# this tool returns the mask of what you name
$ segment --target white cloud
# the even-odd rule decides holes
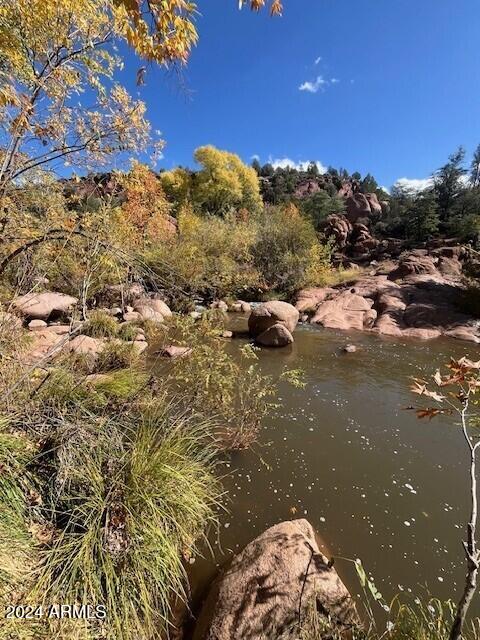
[[[320,75],[313,81],[306,81],[299,86],[299,91],[306,91],[310,93],[316,93],[320,90],[324,91],[323,90],[330,85],[339,83],[340,80],[336,78],[327,79]]]
[[[310,164],[310,161],[300,161],[296,162],[290,158],[286,157],[274,159],[270,156],[267,163],[271,164],[274,168],[286,168],[288,167],[303,171],[307,169]],[[327,168],[318,160],[313,162],[317,167],[320,174],[323,174],[327,172]]]
[[[320,75],[313,81],[307,81],[303,83],[299,86],[299,91],[306,91],[312,93],[317,93],[321,89],[328,85],[328,81],[326,80]]]
[[[393,187],[400,189],[408,193],[415,194],[419,193],[434,185],[433,184],[433,178],[416,179],[412,179],[404,177],[399,179],[394,183]]]
[[[253,154],[251,157],[252,162],[254,160],[260,161],[260,156],[257,154]]]
[[[322,58],[323,57],[319,56],[315,59],[314,64],[317,65],[322,61]]]

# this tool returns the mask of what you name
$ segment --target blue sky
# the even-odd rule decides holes
[[[284,17],[271,19],[266,12],[257,15],[244,8],[240,13],[237,0],[198,0],[200,41],[181,79],[149,66],[144,87],[134,87],[134,71],[139,65],[129,53],[125,75],[131,90],[146,101],[153,128],[160,129],[167,143],[160,166],[191,165],[193,149],[206,143],[236,152],[248,163],[255,154],[263,162],[288,158],[294,162],[314,160],[326,165],[373,173],[380,184],[389,186],[399,178],[426,178],[461,143],[470,155],[480,140],[480,6],[478,0],[284,0]]]

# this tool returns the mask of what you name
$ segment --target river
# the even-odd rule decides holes
[[[287,519],[306,517],[334,555],[361,559],[388,602],[399,590],[424,595],[426,588],[434,597],[457,597],[463,578],[463,555],[461,543],[469,508],[467,472],[468,454],[453,417],[419,421],[406,407],[422,399],[409,392],[409,377],[426,377],[450,358],[465,355],[478,360],[478,346],[469,343],[441,339],[428,342],[406,341],[359,333],[352,335],[301,325],[295,331],[295,344],[285,349],[264,349],[259,352],[259,361],[264,373],[277,375],[283,367],[303,369],[306,386],[300,390],[282,382],[279,392],[282,407],[266,418],[254,449],[234,453],[227,464],[225,484],[229,499],[226,512],[220,514],[220,529],[210,535],[213,554],[208,551],[190,567],[192,584],[197,597],[223,563],[269,526]],[[354,594],[359,588],[346,564],[338,560],[336,565]],[[342,353],[342,347],[353,342],[359,349],[354,353]],[[229,347],[234,354],[245,340],[235,338]],[[234,322],[236,327],[246,321],[238,316]]]

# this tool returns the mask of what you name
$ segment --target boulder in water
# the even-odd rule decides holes
[[[334,568],[320,551],[313,528],[306,519],[281,522],[270,528],[246,546],[244,550],[234,558],[224,573],[214,582],[194,633],[194,640],[259,640],[263,638],[275,638],[291,628],[298,621],[298,612],[304,612],[306,607],[316,600],[318,610],[326,623],[334,619],[338,629],[347,629],[359,621],[353,600]]]

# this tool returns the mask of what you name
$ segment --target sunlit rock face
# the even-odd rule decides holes
[[[258,640],[262,638],[274,638],[289,630],[298,620],[299,609],[302,615],[314,598],[317,602],[317,607],[326,621],[329,617],[337,622],[337,628],[346,628],[358,620],[353,600],[333,567],[320,551],[314,530],[306,519],[281,522],[270,528],[247,545],[243,551],[234,557],[229,567],[213,584],[194,634],[194,640]]]

